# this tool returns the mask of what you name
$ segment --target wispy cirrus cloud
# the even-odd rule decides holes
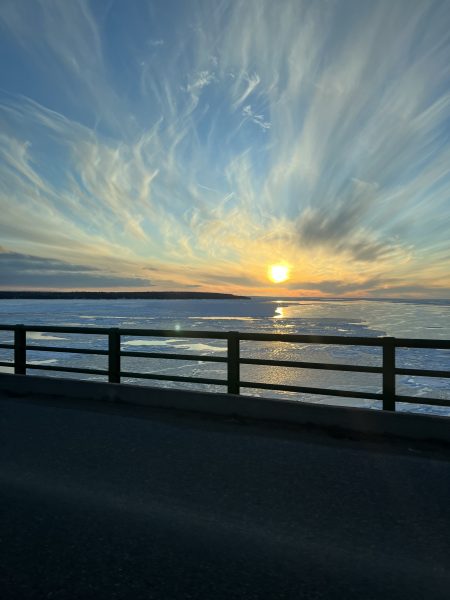
[[[246,105],[242,110],[242,115],[247,119],[248,119],[260,127],[264,131],[268,130],[271,126],[270,122],[269,122],[264,119],[264,115],[255,113],[251,105]]]
[[[283,259],[291,265],[296,290],[315,288],[324,294],[381,293],[429,289],[431,294],[449,287],[450,165],[450,65],[449,6],[445,1],[415,2],[306,1],[232,0],[213,6],[203,1],[173,10],[165,3],[137,3],[127,10],[118,3],[102,6],[84,1],[69,4],[45,0],[21,3],[4,0],[0,13],[3,40],[0,48],[11,63],[0,100],[0,113],[4,125],[0,139],[0,240],[14,252],[80,264],[133,281],[148,268],[157,268],[151,279],[153,285],[199,285],[207,289],[267,292],[266,263]],[[13,72],[22,73],[20,85]]]

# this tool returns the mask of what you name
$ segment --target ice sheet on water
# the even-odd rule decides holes
[[[37,365],[53,364],[58,362],[57,359],[48,359],[40,360],[30,359],[32,360],[27,360],[27,363],[30,364]]]
[[[423,368],[435,370],[441,370],[450,369],[450,350],[441,349],[419,348],[398,348],[396,352],[396,363],[398,368]]]
[[[235,330],[268,333],[289,333],[375,337],[389,335],[399,337],[450,339],[450,302],[346,301],[253,299],[249,300],[114,300],[28,300],[0,301],[0,323],[8,324],[110,326],[171,330],[176,328],[217,331]],[[252,343],[241,343],[243,356],[336,363],[381,365],[381,356],[379,348],[348,346],[326,346],[314,344]],[[225,350],[225,343],[220,341],[194,341],[178,338],[156,339],[123,339],[123,345],[130,349],[148,346],[170,351],[198,352],[212,355]],[[398,351],[398,367],[450,370],[450,351],[406,348]],[[106,336],[33,333],[28,334],[31,344],[62,345],[106,349]],[[409,395],[440,397],[449,390],[450,380],[398,376],[399,392]],[[300,369],[283,369],[284,382],[301,385],[308,379],[320,381],[321,387],[345,386],[353,377],[351,373],[339,374],[321,371],[313,375]],[[30,352],[29,359],[44,360],[60,365],[105,368],[105,357],[68,354]],[[378,402],[318,396],[302,395],[303,400],[322,403],[333,403],[375,407]],[[217,377],[217,364],[203,362],[198,368],[197,374],[207,377]],[[369,386],[357,380],[361,390],[378,392],[381,388],[381,376],[373,375]],[[270,395],[277,398],[300,398],[289,393],[248,390],[252,395]],[[419,405],[420,412],[450,414],[448,408]],[[197,363],[176,362],[180,374],[190,374]],[[150,360],[147,369],[167,369],[167,362],[158,358]],[[263,373],[279,379],[281,370],[261,367]],[[1,332],[0,343],[10,343],[14,340],[10,332]],[[11,350],[1,350],[1,360],[11,360]],[[402,405],[401,410],[419,410],[415,405]],[[179,384],[157,382],[168,388]],[[195,384],[185,384],[182,388],[195,389]],[[52,373],[35,371],[43,376]],[[197,385],[197,389],[214,389]]]
[[[254,321],[258,320],[254,317],[242,316],[224,316],[214,317],[210,316],[206,317],[200,317],[196,316],[198,317],[188,317],[189,319],[202,321],[200,320],[209,321]]]
[[[198,342],[190,343],[183,342],[180,338],[175,338],[173,339],[158,339],[154,340],[144,339],[134,339],[126,341],[121,344],[124,346],[141,347],[150,346],[159,347],[170,346],[172,350],[188,350],[212,352],[224,351],[224,345],[220,346]]]
[[[148,346],[166,346],[178,341],[176,338],[174,339],[154,339],[156,340],[148,339],[134,339],[122,342],[122,346],[135,346],[139,347]]]
[[[68,338],[52,335],[47,333],[37,332],[27,332],[27,340],[46,341],[65,340]]]
[[[191,350],[197,352],[222,352],[226,349],[224,344],[221,346],[217,346],[210,344],[199,343],[195,343],[187,344],[182,344],[178,346],[178,349],[182,349]]]
[[[396,405],[396,410],[399,412],[412,412],[431,415],[444,416],[448,417],[450,414],[449,408],[441,406],[433,406],[421,404],[403,403],[398,402]]]

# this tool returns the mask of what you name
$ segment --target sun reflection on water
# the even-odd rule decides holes
[[[275,313],[273,318],[279,319],[285,317],[284,311],[284,307],[280,306],[276,308]]]

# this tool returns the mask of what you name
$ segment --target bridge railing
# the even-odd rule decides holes
[[[229,394],[239,394],[241,388],[250,388],[352,398],[377,400],[381,402],[383,410],[394,411],[398,402],[444,406],[450,408],[450,399],[422,397],[396,394],[396,375],[450,379],[450,370],[439,370],[396,367],[396,349],[401,348],[434,349],[450,350],[450,340],[411,339],[388,337],[368,337],[251,333],[235,331],[205,331],[82,327],[36,326],[19,324],[15,325],[0,325],[0,331],[10,331],[14,333],[14,343],[0,343],[0,349],[9,349],[14,351],[14,361],[0,361],[0,366],[13,368],[15,374],[25,375],[28,369],[106,376],[110,383],[120,383],[123,377],[131,378],[224,386]],[[377,366],[284,360],[245,358],[241,356],[241,341],[379,347],[382,353],[382,365]],[[252,365],[360,373],[374,373],[382,375],[382,393],[248,381],[241,380],[240,371],[241,365]],[[226,341],[226,356],[217,356],[162,352],[126,351],[121,348],[121,339],[125,337],[190,338]],[[136,372],[122,370],[122,357],[226,363],[227,379]],[[107,356],[108,369],[59,366],[27,363],[27,351]],[[93,335],[106,336],[108,349],[53,346],[27,343],[27,332]]]

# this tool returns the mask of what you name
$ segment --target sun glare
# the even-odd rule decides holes
[[[279,264],[269,265],[268,271],[268,275],[270,280],[275,283],[280,283],[286,281],[289,277],[289,268],[285,265]]]

